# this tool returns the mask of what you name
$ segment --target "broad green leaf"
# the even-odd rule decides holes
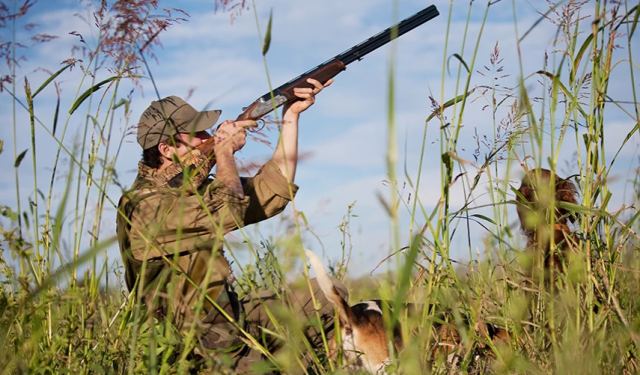
[[[413,269],[419,253],[424,236],[423,236],[426,225],[422,231],[414,236],[404,259],[397,283],[396,293],[396,297],[393,302],[392,317],[393,317],[391,327],[397,321],[403,306],[406,306],[406,296],[409,291],[413,274]]]
[[[636,28],[640,14],[640,6],[636,5],[620,19],[618,24],[615,28],[616,30],[622,25],[627,22],[628,17],[635,12],[634,17],[632,24],[631,30],[629,33],[628,40],[631,40]],[[578,67],[578,65],[590,43],[592,42],[594,33],[592,32],[585,40],[581,46],[574,60],[571,75],[572,80],[575,76],[575,73]],[[596,32],[600,32],[609,24],[607,23],[599,26]]]

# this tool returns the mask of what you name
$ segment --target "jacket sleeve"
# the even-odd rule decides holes
[[[286,206],[294,197],[298,189],[297,185],[289,183],[283,175],[277,165],[273,162],[269,161],[260,169],[254,177],[242,179],[245,196],[249,198],[248,204],[243,221],[244,225],[252,224],[269,218],[283,211]]]
[[[134,257],[139,260],[154,258],[167,254],[184,253],[202,249],[211,249],[221,247],[224,235],[233,230],[244,225],[243,221],[250,200],[248,196],[242,197],[237,196],[221,183],[214,181],[198,194],[189,194],[176,189],[164,189],[141,200],[136,206],[131,216],[131,245]]]

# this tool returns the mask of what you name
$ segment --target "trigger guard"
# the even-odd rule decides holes
[[[261,118],[261,119],[256,120],[257,125],[256,127],[248,128],[247,130],[252,133],[261,131],[265,127],[266,123],[264,119]]]

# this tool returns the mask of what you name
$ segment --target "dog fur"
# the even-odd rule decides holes
[[[326,272],[320,259],[311,250],[305,250],[311,266],[315,273],[318,284],[326,297],[335,307],[339,317],[340,335],[342,342],[342,350],[345,359],[352,369],[362,368],[372,373],[382,373],[390,355],[387,343],[387,338],[383,318],[381,301],[377,300],[366,301],[350,306],[341,296],[336,289],[331,279]],[[335,356],[339,348],[332,346],[330,355]]]
[[[340,336],[342,340],[341,347],[337,347],[334,340],[332,344],[330,356],[334,357],[341,350],[350,370],[363,369],[376,374],[384,374],[390,358],[389,343],[384,322],[383,311],[388,311],[389,305],[380,300],[363,301],[352,306],[338,293],[331,279],[326,272],[320,259],[311,250],[305,250],[319,285],[326,297],[335,307],[339,317]],[[434,324],[435,332],[435,344],[433,348],[433,356],[442,355],[450,362],[462,343],[461,336],[454,324]],[[507,342],[510,338],[506,330],[479,321],[474,328],[479,336],[486,337],[495,342],[502,341]],[[392,329],[393,339],[393,347],[397,352],[403,348],[399,325]],[[418,310],[415,305],[407,304],[410,313]]]
[[[528,171],[523,177],[516,196],[517,206],[517,211],[522,229],[527,238],[527,248],[543,252],[545,269],[561,267],[564,251],[572,246],[577,241],[569,226],[577,219],[574,214],[565,208],[559,207],[559,203],[566,203],[577,204],[577,189],[573,183],[556,175],[550,170],[539,168]],[[551,248],[552,239],[556,246],[556,252]],[[551,212],[551,207],[554,207],[554,213]]]

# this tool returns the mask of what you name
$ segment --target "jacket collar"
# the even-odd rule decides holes
[[[150,184],[156,187],[169,187],[169,181],[183,172],[185,166],[189,166],[193,168],[188,186],[186,187],[188,191],[195,191],[207,180],[211,169],[215,163],[199,150],[195,149],[186,155],[180,164],[174,163],[166,167],[161,170],[147,166],[142,160],[138,165],[138,176],[137,181],[142,184]]]
[[[138,175],[137,179],[139,182],[146,183],[153,185],[157,187],[164,187],[168,185],[169,180],[173,178],[177,173],[176,168],[170,166],[161,170],[147,166],[142,160],[138,164]]]

